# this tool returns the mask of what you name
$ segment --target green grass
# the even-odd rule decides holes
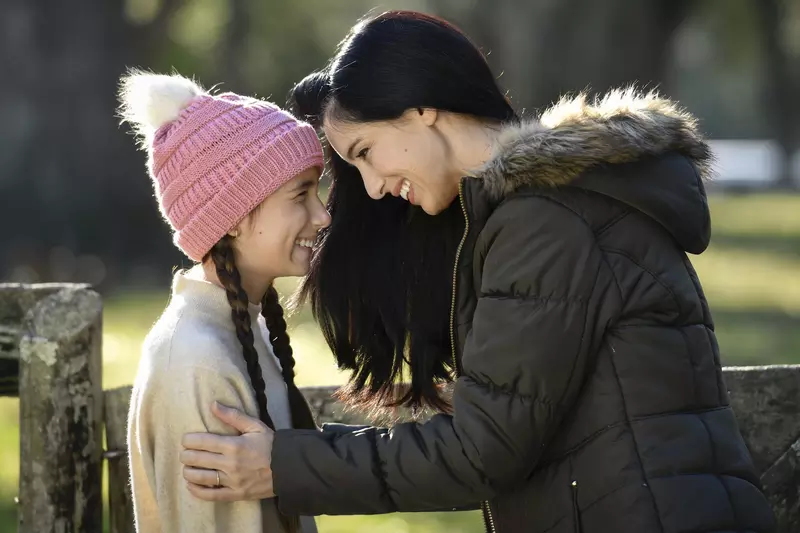
[[[724,365],[800,363],[800,196],[759,195],[755,196],[715,196],[710,199],[714,228],[712,245],[705,254],[690,257],[701,279],[715,319]],[[104,312],[104,387],[110,388],[131,383],[135,374],[142,339],[167,302],[166,292],[122,292],[106,298]],[[462,531],[466,533],[484,531],[478,511],[466,513],[430,513],[364,517],[321,517],[318,522],[322,533]],[[337,369],[307,309],[291,318],[290,325],[294,350],[297,357],[298,382],[302,385],[329,385],[342,383],[346,378]],[[0,399],[0,533],[16,532],[16,510],[13,502],[18,478],[18,405],[16,400]],[[297,280],[281,280],[278,287],[287,295]]]
[[[698,273],[711,306],[720,345],[723,364],[732,365],[800,363],[800,195],[757,195],[753,196],[713,196],[710,200],[713,230],[711,246],[705,254],[690,257]]]

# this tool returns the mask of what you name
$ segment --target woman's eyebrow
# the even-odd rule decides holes
[[[362,137],[358,137],[350,146],[347,151],[347,158],[350,160],[354,159],[353,158],[353,152],[356,146],[362,141]]]

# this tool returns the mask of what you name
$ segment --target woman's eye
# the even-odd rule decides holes
[[[357,155],[356,157],[362,159],[364,159],[367,155],[369,151],[369,148],[363,148]]]

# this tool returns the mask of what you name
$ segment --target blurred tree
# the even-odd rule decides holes
[[[0,91],[0,203],[0,274],[24,279],[96,281],[84,271],[104,272],[107,284],[139,278],[150,268],[160,283],[169,279],[168,265],[187,263],[171,244],[166,226],[160,219],[144,167],[144,158],[115,118],[117,80],[127,67],[137,66],[164,73],[175,69],[210,86],[266,97],[282,104],[289,88],[310,71],[322,68],[350,27],[375,4],[369,0],[135,0],[5,0],[0,18],[0,71],[5,75]],[[594,92],[634,82],[670,93],[675,84],[695,97],[693,111],[735,118],[717,121],[719,134],[741,135],[761,130],[761,106],[749,105],[749,95],[763,89],[776,137],[788,152],[800,143],[798,106],[792,97],[798,86],[797,56],[787,55],[788,31],[780,19],[789,3],[785,0],[535,0],[396,0],[387,7],[433,11],[461,25],[486,52],[518,109],[544,107],[566,92],[589,88]],[[697,35],[720,41],[707,48],[725,52],[702,59],[676,84],[675,51],[699,57],[689,44],[676,48],[674,32],[691,11]],[[722,96],[707,89],[734,80]],[[761,76],[742,71],[742,63]]]
[[[148,239],[160,223],[148,190],[150,185],[144,177],[140,159],[134,156],[133,143],[118,131],[114,118],[116,86],[120,75],[133,56],[134,44],[151,43],[144,48],[150,52],[159,45],[144,26],[134,34],[125,19],[123,0],[77,0],[65,3],[54,0],[7,0],[0,21],[0,71],[4,72],[4,82],[0,88],[0,105],[2,109],[0,157],[0,226],[5,227],[0,263],[5,266],[23,261],[42,278],[50,281],[58,268],[50,261],[50,251],[61,245],[77,254],[86,253],[123,258],[167,248]],[[111,264],[105,271],[113,275],[116,270]],[[155,17],[156,30],[163,18]],[[65,275],[80,274],[61,270]]]
[[[169,32],[170,24],[174,17],[185,4],[185,0],[127,0],[123,0],[124,16],[126,24],[125,44],[131,49],[129,56],[135,61],[150,61],[159,56],[161,52],[169,43]]]
[[[763,60],[766,76],[763,97],[763,104],[769,116],[772,134],[780,146],[784,158],[779,173],[780,186],[791,187],[794,183],[789,163],[791,154],[800,147],[800,122],[798,121],[800,110],[797,100],[797,95],[800,91],[800,83],[797,83],[791,67],[790,56],[787,47],[787,39],[783,39],[788,3],[782,0],[752,0],[763,45]]]
[[[250,28],[248,23],[249,17],[248,5],[246,0],[229,0],[229,20],[227,24],[217,52],[217,70],[220,80],[223,80],[232,87],[240,87],[244,85],[242,68],[244,53]]]
[[[565,0],[512,1],[476,0],[467,4],[452,0],[437,0],[434,5],[445,17],[452,16],[492,55],[492,64],[503,72],[503,85],[510,90],[518,106],[539,108],[548,105],[565,93],[588,89],[592,92],[602,92],[609,88],[633,83],[665,91],[666,73],[670,63],[671,37],[694,2],[690,0]]]
[[[769,127],[759,95],[762,91],[764,75],[762,61],[762,39],[754,21],[753,0],[704,0],[695,4],[689,15],[673,37],[673,62],[670,76],[672,96],[680,99],[682,103],[701,116],[704,131],[716,138],[726,139],[747,138],[763,138],[769,135]]]
[[[323,66],[348,28],[372,6],[368,0],[351,0],[339,6],[323,0],[77,0],[67,3],[50,0],[6,0],[0,19],[0,70],[6,76],[0,90],[0,135],[5,141],[0,147],[0,223],[4,229],[0,257],[0,275],[21,280],[97,281],[98,276],[86,276],[87,265],[110,285],[143,277],[163,283],[171,275],[166,265],[187,263],[171,244],[166,225],[161,221],[145,171],[144,158],[115,118],[117,82],[127,67],[139,67],[159,72],[177,70],[209,86],[268,97],[282,104],[291,85],[311,71]],[[426,9],[424,0],[407,0],[402,8]]]

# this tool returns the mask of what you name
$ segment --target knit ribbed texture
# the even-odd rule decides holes
[[[173,228],[175,244],[193,260],[200,261],[223,236],[234,228],[263,200],[296,175],[310,168],[324,166],[322,147],[312,126],[297,119],[272,103],[230,93],[218,95],[202,95],[195,98],[180,114],[176,120],[163,126],[156,132],[151,149],[150,170],[161,212]]]

